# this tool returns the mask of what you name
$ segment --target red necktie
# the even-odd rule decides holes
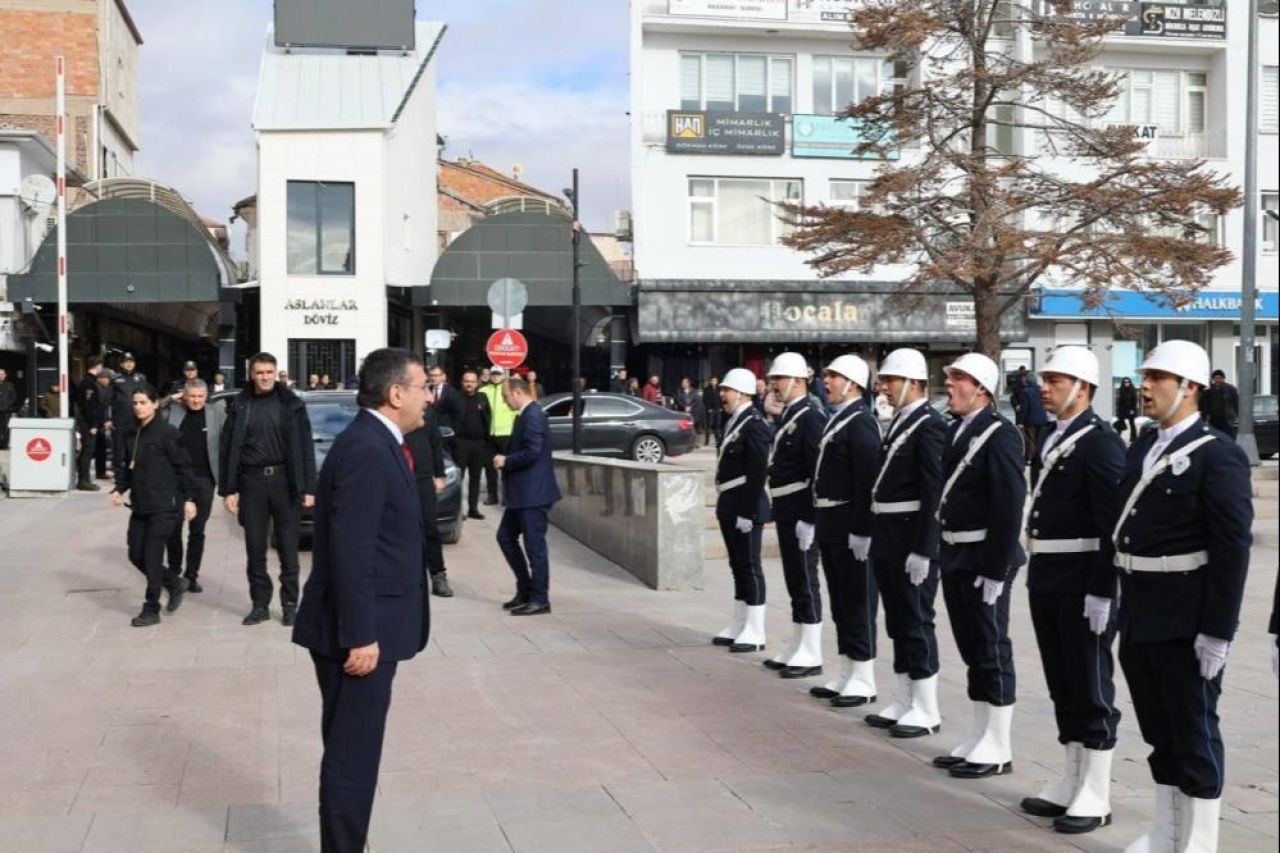
[[[400,447],[406,463],[410,472],[415,473],[415,466],[413,456],[411,451],[406,444],[402,443]]]

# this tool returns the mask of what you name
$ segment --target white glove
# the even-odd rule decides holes
[[[1005,585],[1004,581],[995,581],[983,576],[979,576],[975,578],[974,588],[982,588],[982,598],[985,605],[991,606],[995,605],[1002,593]]]
[[[1207,680],[1212,680],[1220,674],[1225,665],[1230,644],[1228,641],[1202,634],[1198,634],[1194,643],[1194,649],[1200,665],[1200,675]]]
[[[864,562],[868,559],[872,538],[851,534],[848,539],[849,547],[857,561]]]
[[[1278,646],[1277,634],[1271,634],[1272,645],[1271,654],[1271,665],[1273,676],[1277,676],[1280,671],[1280,646]]]
[[[747,534],[751,533],[754,527],[754,523],[751,519],[744,517],[737,517],[735,524],[737,530],[742,533]]]
[[[1082,616],[1089,621],[1090,630],[1097,635],[1105,634],[1110,618],[1110,612],[1112,603],[1112,599],[1086,594],[1085,599],[1085,604]]]
[[[912,553],[906,559],[905,569],[909,576],[909,579],[912,585],[918,586],[926,580],[931,570],[931,562],[928,558],[918,554]]]
[[[814,525],[810,523],[802,521],[797,521],[796,524],[795,532],[801,551],[807,552],[812,546],[814,541],[815,531]]]

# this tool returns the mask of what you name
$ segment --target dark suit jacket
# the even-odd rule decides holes
[[[552,439],[546,414],[538,403],[530,403],[516,419],[509,442],[503,470],[504,486],[504,505],[511,509],[525,509],[551,506],[562,498],[556,483],[552,461]]]
[[[872,498],[881,503],[921,501],[921,509],[913,513],[882,514],[877,516],[873,525],[872,554],[873,558],[894,561],[903,560],[909,552],[933,559],[938,554],[940,525],[937,516],[938,504],[945,480],[943,469],[944,450],[948,436],[947,427],[941,415],[926,402],[899,424],[896,432],[886,434],[881,447],[877,471],[888,465]],[[926,421],[913,430],[892,459],[887,456],[896,439],[920,420]]]
[[[405,435],[405,443],[413,455],[415,479],[419,497],[424,525],[428,530],[434,530],[436,523],[435,516],[437,501],[434,479],[445,477],[443,440],[436,419],[434,409],[428,411],[424,426]]]
[[[423,547],[424,535],[416,486],[400,446],[385,425],[371,413],[363,410],[335,440],[321,470],[316,498],[312,571],[305,585],[292,641],[319,654],[343,660],[347,649],[379,642],[381,661],[408,660],[425,647],[429,630]]]
[[[719,453],[715,478],[717,485],[745,476],[746,484],[717,495],[717,515],[731,518],[744,517],[762,525],[769,520],[770,505],[765,490],[769,449],[773,431],[753,406],[740,417],[747,418],[745,422],[736,421],[724,437]],[[726,425],[732,416],[725,415]]]

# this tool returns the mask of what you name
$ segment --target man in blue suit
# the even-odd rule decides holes
[[[505,510],[497,534],[497,541],[516,578],[517,588],[516,595],[502,606],[513,615],[524,616],[551,613],[548,594],[549,564],[546,537],[549,510],[560,498],[552,464],[552,442],[547,417],[540,406],[532,402],[527,381],[519,377],[511,377],[505,384],[503,392],[506,403],[518,412],[506,454],[495,456],[494,465],[503,472]],[[523,537],[523,550],[519,541]]]
[[[335,440],[321,471],[316,501],[312,572],[305,586],[292,640],[311,652],[322,697],[322,737],[324,745],[320,782],[321,847],[324,853],[355,853],[364,849],[377,778],[386,719],[397,663],[412,658],[427,645],[429,619],[423,550],[424,534],[411,456],[402,436],[423,425],[426,400],[426,375],[420,360],[406,350],[382,349],[368,354],[359,371],[358,416]]]

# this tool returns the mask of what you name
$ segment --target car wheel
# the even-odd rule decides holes
[[[630,456],[634,461],[655,464],[662,462],[665,457],[665,445],[661,439],[653,435],[643,435],[636,439],[632,446]]]

